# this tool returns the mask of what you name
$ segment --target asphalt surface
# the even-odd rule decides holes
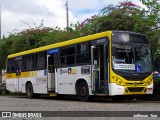
[[[0,96],[0,110],[2,115],[2,112],[17,112],[21,115],[18,117],[12,114],[12,118],[10,117],[4,117],[0,118],[0,120],[29,120],[59,120],[63,119],[72,120],[98,120],[96,119],[105,120],[109,119],[116,120],[120,120],[118,119],[127,120],[134,119],[138,120],[147,119],[159,120],[160,118],[160,112],[156,112],[156,111],[160,111],[160,101],[134,100],[127,100],[119,102],[113,102],[112,100],[103,98],[97,100],[97,98],[92,100],[91,102],[84,102],[77,100],[79,99],[69,97],[62,99],[64,100],[59,100],[55,98],[48,97],[44,97],[33,99],[29,99],[24,96]],[[31,114],[28,118],[28,112],[34,113],[36,114],[37,112],[41,113],[36,115],[39,117],[37,119],[34,115],[34,118]],[[151,118],[150,113],[151,112],[153,116]],[[22,117],[22,114],[27,116]],[[143,114],[142,111],[146,111]],[[107,117],[108,115],[112,117]],[[57,115],[57,117],[54,116]],[[66,112],[63,111],[68,111]]]

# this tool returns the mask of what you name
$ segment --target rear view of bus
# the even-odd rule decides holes
[[[116,32],[116,31],[112,33],[111,47],[111,51],[110,62],[111,60],[110,69],[110,84],[109,88],[110,95],[127,95],[152,94],[153,92],[153,81],[152,77],[151,56],[151,52],[149,44],[149,42],[145,36],[140,34],[128,32],[124,33],[125,32]]]

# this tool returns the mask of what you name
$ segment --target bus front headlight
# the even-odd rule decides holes
[[[151,85],[153,83],[153,79],[151,77],[146,81],[146,85]]]
[[[120,78],[116,77],[115,82],[117,85],[124,85],[124,83]]]

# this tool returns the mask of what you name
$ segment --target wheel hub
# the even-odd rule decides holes
[[[85,87],[82,87],[80,91],[81,96],[85,96],[87,92]]]

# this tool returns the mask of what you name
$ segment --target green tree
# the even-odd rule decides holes
[[[160,42],[159,44],[160,40],[160,3],[157,2],[157,0],[140,0],[143,4],[147,6],[148,10],[147,11],[144,9],[142,10],[142,14],[143,13],[147,12],[147,15],[145,17],[146,21],[147,19],[146,26],[147,24],[149,29],[146,30],[145,33],[148,37],[150,41],[152,48],[153,54],[153,58],[155,59],[158,52],[159,54],[160,48]]]

